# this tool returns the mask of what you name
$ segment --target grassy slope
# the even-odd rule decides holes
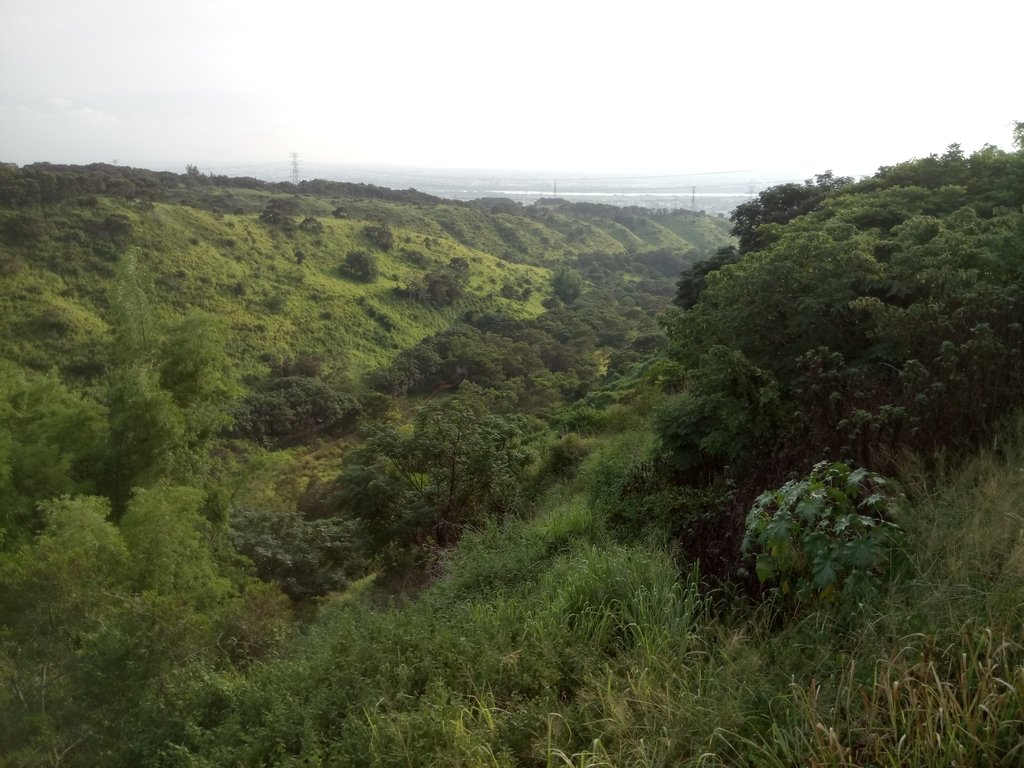
[[[20,211],[0,210],[0,357],[35,371],[57,370],[79,383],[101,382],[109,358],[111,297],[120,257],[130,250],[144,270],[151,313],[161,318],[197,308],[223,319],[230,330],[228,345],[240,376],[264,377],[267,359],[311,355],[323,360],[324,374],[345,373],[357,380],[429,334],[446,328],[468,310],[503,311],[522,318],[542,313],[542,300],[551,294],[551,267],[583,251],[624,251],[624,246],[601,229],[602,218],[547,210],[504,213],[460,205],[426,205],[308,195],[288,196],[300,206],[295,222],[310,214],[322,222],[324,234],[285,233],[266,227],[257,217],[270,200],[283,196],[259,190],[201,188],[168,190],[168,202],[149,205],[99,197]],[[472,270],[469,292],[456,307],[439,309],[403,298],[391,290],[456,257],[466,258]],[[308,479],[336,471],[337,449],[326,448],[328,455],[308,464],[301,449],[285,473],[292,485],[283,504],[293,503]],[[380,278],[370,285],[343,278],[336,268],[349,250],[372,250],[380,262]],[[386,222],[393,228],[396,243],[389,254],[373,248],[360,233],[371,222]],[[6,235],[10,221],[28,217],[41,223],[36,237],[19,240]],[[108,216],[122,216],[130,225],[130,235],[112,241],[99,226]],[[532,287],[528,301],[504,299],[504,287],[513,287],[512,296]],[[417,264],[405,254],[418,251],[426,261]],[[674,246],[692,251],[689,243],[677,238]],[[340,206],[349,218],[331,216]],[[297,264],[296,249],[304,254],[303,264]]]
[[[324,234],[286,233],[265,226],[255,216],[274,196],[267,192],[229,189],[190,195],[218,212],[178,204],[134,205],[102,198],[89,208],[70,202],[35,213],[45,221],[45,232],[32,242],[0,245],[0,258],[8,275],[0,286],[0,354],[29,367],[44,369],[55,365],[70,373],[95,375],[108,337],[104,324],[118,255],[131,248],[152,279],[151,302],[156,314],[202,309],[227,319],[232,329],[232,349],[247,371],[255,368],[258,355],[316,354],[330,367],[362,372],[386,363],[397,351],[450,324],[458,312],[477,307],[528,317],[542,312],[541,300],[550,293],[550,267],[579,252],[707,247],[728,240],[711,218],[704,221],[704,231],[675,222],[676,233],[660,222],[637,218],[636,233],[607,219],[546,212],[540,217],[495,213],[464,206],[423,206],[371,200],[339,200],[306,195],[296,197],[302,213],[320,218]],[[457,309],[435,309],[401,298],[391,290],[456,257],[464,258],[472,265],[469,295]],[[370,285],[343,279],[336,269],[349,250],[372,250],[379,259],[381,278]],[[359,233],[367,223],[384,221],[395,229],[395,248],[386,253],[372,247]],[[131,225],[131,234],[111,242],[95,231],[105,216],[123,216]],[[505,285],[533,288],[529,301],[511,301],[500,294]],[[409,249],[422,253],[427,263],[418,266],[403,256]],[[333,219],[329,213],[340,205],[348,219]],[[295,253],[301,250],[305,260],[299,265]],[[0,220],[16,215],[0,211]]]
[[[682,215],[668,215],[657,219],[658,224],[672,231],[676,236],[690,243],[698,249],[712,254],[717,248],[733,243],[730,233],[731,222],[723,218],[694,215],[690,216]]]

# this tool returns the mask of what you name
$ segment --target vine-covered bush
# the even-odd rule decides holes
[[[876,593],[882,581],[893,574],[893,568],[901,555],[902,531],[893,519],[903,498],[888,479],[862,468],[853,469],[842,463],[821,462],[803,479],[789,482],[758,497],[747,517],[743,552],[756,554],[756,572],[760,582],[772,585],[774,591],[808,602],[847,600],[863,602]]]

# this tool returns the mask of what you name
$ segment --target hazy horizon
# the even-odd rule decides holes
[[[240,0],[187,0],[174,4],[145,0],[7,0],[0,11],[0,162],[109,163],[181,171],[187,163],[231,175],[255,175],[247,167],[288,167],[289,152],[299,152],[302,164],[416,168],[428,171],[511,171],[550,175],[700,175],[740,169],[797,179],[830,169],[841,175],[869,175],[881,166],[942,151],[953,142],[972,152],[987,143],[1009,147],[1012,120],[1024,118],[1024,97],[1017,83],[1016,40],[1024,10],[990,0],[962,4],[871,1],[845,6],[786,0],[773,5],[741,0],[722,8],[640,0],[625,10],[574,1],[551,3],[528,0],[504,10],[462,0],[353,4],[300,0],[288,6]]]

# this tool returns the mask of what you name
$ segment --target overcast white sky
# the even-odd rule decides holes
[[[871,173],[880,165],[940,151],[954,141],[971,151],[989,142],[1009,149],[1012,119],[1024,120],[1024,76],[1020,59],[1024,4],[1018,0],[977,0],[973,2],[734,0],[683,1],[467,0],[278,0],[0,0],[0,161],[84,163],[117,159],[122,164],[183,170],[186,162],[215,168],[285,162],[294,150],[307,162],[395,163],[431,167],[685,173],[743,169],[780,170],[797,176],[833,168],[837,173]]]

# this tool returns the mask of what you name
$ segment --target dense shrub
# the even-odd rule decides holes
[[[708,479],[727,466],[741,468],[757,448],[774,437],[781,422],[778,386],[772,376],[754,365],[742,353],[720,346],[711,349],[702,359],[699,367],[691,373],[684,392],[676,396],[660,409],[654,418],[662,446],[670,461],[684,476],[700,480]]]
[[[259,216],[260,221],[270,226],[289,231],[296,227],[292,217],[298,213],[298,206],[295,201],[287,198],[276,198],[269,201]]]
[[[428,272],[421,278],[409,284],[398,291],[409,297],[437,307],[445,307],[453,305],[462,298],[468,286],[470,272],[468,262],[461,258],[453,258],[443,267]]]
[[[42,218],[29,214],[20,214],[5,220],[0,230],[3,234],[6,241],[13,245],[28,245],[39,241],[46,233],[46,222]]]
[[[1023,189],[1024,153],[1008,154],[989,147],[967,158],[955,147],[944,155],[895,166],[855,185],[829,179],[764,195],[737,211],[735,233],[741,237],[740,258],[723,251],[715,261],[693,267],[680,282],[676,309],[666,316],[670,356],[679,366],[663,380],[674,397],[656,419],[663,452],[676,471],[675,481],[695,488],[719,482],[737,490],[727,525],[742,536],[742,514],[762,489],[779,485],[786,477],[823,457],[837,457],[890,474],[898,470],[897,457],[910,452],[926,458],[963,456],[991,437],[1005,414],[1024,405],[1024,337],[1020,320],[1024,307],[1024,269],[1019,255],[1024,239]]]
[[[583,288],[583,278],[579,273],[574,270],[562,267],[555,271],[552,282],[552,287],[555,295],[565,303],[570,304],[574,302],[582,292]]]
[[[277,583],[291,599],[302,600],[342,589],[348,584],[350,574],[358,569],[362,562],[357,551],[351,523],[336,517],[309,521],[297,513],[242,508],[235,511],[231,519],[231,541],[237,550],[251,559],[260,578]]]
[[[422,547],[430,543],[444,548],[454,543],[466,528],[480,524],[489,515],[500,515],[516,507],[519,481],[529,457],[524,445],[526,425],[521,418],[482,415],[460,399],[426,406],[417,415],[411,431],[388,425],[376,426],[367,440],[349,459],[340,479],[338,497],[342,508],[363,522],[375,547]]]
[[[390,251],[394,243],[394,235],[391,229],[384,225],[372,225],[364,227],[363,231],[363,235],[369,243],[378,248],[385,251]]]
[[[350,395],[334,389],[321,380],[304,376],[288,376],[271,380],[264,390],[254,392],[244,399],[234,411],[235,431],[248,438],[266,445],[286,444],[307,440],[321,433],[332,434],[353,425],[359,412],[358,402]]]
[[[379,267],[376,257],[365,251],[352,251],[347,254],[339,269],[342,274],[353,279],[365,282],[373,282],[379,277]]]

